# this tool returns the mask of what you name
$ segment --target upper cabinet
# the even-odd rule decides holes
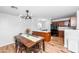
[[[62,19],[57,19],[60,21],[56,21],[52,22],[53,25],[61,27],[76,27],[77,25],[76,21],[77,21],[76,17],[75,16],[73,17],[65,18],[61,20]]]
[[[60,21],[56,22],[52,22],[52,25],[57,26],[64,27],[64,21]]]
[[[62,18],[60,19],[52,20],[52,24],[56,26],[63,27],[64,27],[67,26],[65,27],[69,26],[69,22],[70,18]]]
[[[74,26],[76,27],[77,25],[77,21],[76,17],[71,17],[70,20],[70,25],[71,27]]]

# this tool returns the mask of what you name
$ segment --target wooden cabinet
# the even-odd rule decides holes
[[[63,45],[64,43],[64,31],[59,31],[59,38],[58,42]]]
[[[33,31],[33,33],[31,34],[35,35],[44,37],[44,41],[48,41],[47,42],[51,40],[51,33],[49,32],[41,32]]]
[[[64,31],[58,31],[59,35],[58,33],[59,37],[62,37],[63,39],[64,35]]]
[[[56,22],[59,24],[57,25],[63,27],[64,25],[64,21]]]
[[[57,26],[63,27],[64,25],[64,21],[59,21],[57,22],[52,22],[52,25]]]

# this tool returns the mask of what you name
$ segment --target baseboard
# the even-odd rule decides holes
[[[7,45],[15,43],[13,42],[9,42],[11,43],[0,44],[0,47],[6,46]]]

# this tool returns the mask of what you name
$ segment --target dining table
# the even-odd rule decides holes
[[[37,44],[41,44],[39,45],[42,51],[45,51],[45,45],[44,38],[39,36],[30,35],[24,34],[20,34],[22,35],[16,35],[15,38],[16,52],[18,50],[17,47],[18,46],[17,42],[21,42],[19,43],[22,44],[28,49],[33,47]],[[20,46],[20,48],[21,48],[21,47]]]

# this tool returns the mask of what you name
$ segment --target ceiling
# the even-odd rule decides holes
[[[42,18],[50,18],[54,19],[58,18],[71,16],[76,14],[76,12],[79,7],[79,6],[15,6],[19,8],[17,9],[12,8],[9,6],[0,6],[0,13],[5,13],[17,16],[21,15],[25,15],[26,14],[25,10],[29,10],[30,11],[30,15],[33,17]]]

